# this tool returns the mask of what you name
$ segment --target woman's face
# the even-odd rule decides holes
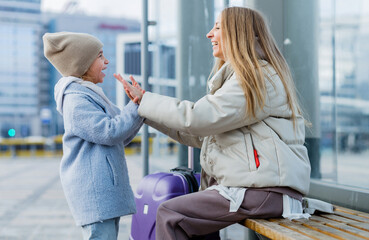
[[[90,68],[88,70],[86,74],[88,76],[88,80],[96,84],[98,83],[102,83],[104,79],[105,75],[102,71],[106,69],[109,62],[105,57],[103,54],[103,51],[100,51],[98,56],[92,64]]]
[[[213,47],[213,56],[221,59],[224,61],[225,61],[224,52],[223,54],[222,45],[222,38],[221,21],[221,17],[220,14],[216,21],[214,26],[206,36],[206,37],[210,39]]]

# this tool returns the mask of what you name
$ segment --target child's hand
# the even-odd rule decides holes
[[[142,96],[145,92],[145,90],[143,90],[140,86],[135,80],[131,74],[129,77],[131,80],[134,87],[138,89],[138,90],[142,92]]]
[[[142,97],[145,92],[134,79],[131,75],[130,78],[132,82],[132,85],[125,80],[123,78],[120,74],[113,74],[116,79],[122,83],[125,91],[127,95],[134,103],[139,104],[142,98]]]

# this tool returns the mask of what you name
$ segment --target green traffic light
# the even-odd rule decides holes
[[[15,129],[11,128],[13,129],[9,129],[8,131],[8,135],[11,137],[14,137],[16,133]]]

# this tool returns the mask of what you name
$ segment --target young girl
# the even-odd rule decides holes
[[[124,148],[134,137],[142,125],[143,120],[137,113],[138,105],[132,102],[128,103],[122,112],[105,95],[103,91],[97,84],[103,82],[105,75],[102,71],[106,69],[109,62],[104,56],[102,48],[103,44],[96,38],[90,35],[82,33],[60,32],[58,33],[46,33],[43,37],[45,56],[63,76],[55,86],[55,98],[57,109],[63,116],[65,131],[63,138],[63,156],[61,161],[60,174],[63,189],[72,214],[78,226],[82,226],[84,239],[117,239],[120,216],[131,214],[135,213],[134,197],[129,183],[127,166],[125,161]]]
[[[274,41],[262,16],[257,12],[248,8],[233,7],[222,10],[213,28],[207,35],[213,47],[213,55],[217,58],[214,67],[214,73],[209,83],[209,93],[196,102],[182,101],[177,99],[142,91],[132,77],[133,87],[120,76],[115,77],[123,83],[129,97],[140,104],[138,111],[139,115],[146,118],[146,123],[184,144],[201,148],[200,160],[202,168],[201,183],[201,191],[171,199],[160,206],[157,213],[156,240],[187,239],[192,237],[206,235],[247,218],[292,217],[303,217],[301,202],[302,196],[308,193],[310,178],[310,164],[304,142],[304,122],[295,92],[294,84],[287,64]]]

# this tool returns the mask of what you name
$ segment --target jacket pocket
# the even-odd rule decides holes
[[[117,175],[114,167],[114,164],[113,164],[111,155],[109,154],[110,155],[106,155],[106,159],[107,165],[112,183],[114,185],[118,185],[117,179]]]
[[[252,138],[250,133],[247,133],[244,135],[245,139],[246,147],[248,160],[249,162],[250,171],[256,171],[259,166],[260,162],[258,157],[257,152],[254,148],[254,145],[252,141]]]

